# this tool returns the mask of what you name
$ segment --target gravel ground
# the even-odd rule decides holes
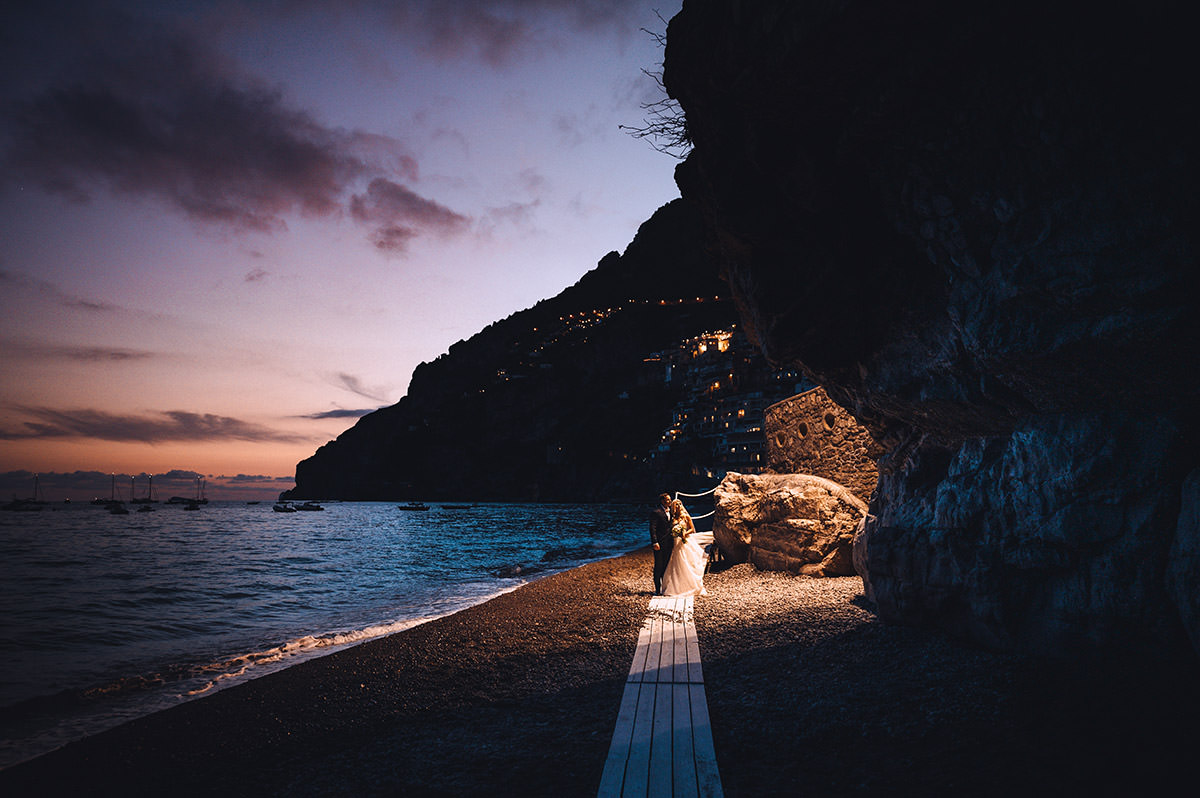
[[[467,611],[297,666],[136,721],[0,773],[0,795],[238,795],[594,796],[650,591],[649,549],[544,578]],[[718,764],[727,796],[1011,794],[1147,794],[1182,776],[1194,783],[1189,760],[1200,727],[1200,684],[1195,668],[1169,669],[1142,652],[1129,663],[1056,664],[974,650],[929,632],[881,624],[866,604],[858,578],[804,579],[739,565],[707,576],[709,596],[697,599],[696,617]]]
[[[1189,764],[1200,733],[1200,672],[1194,662],[1169,664],[1147,651],[1069,662],[984,652],[929,631],[879,623],[864,595],[860,578],[802,579],[740,565],[706,578],[710,598],[697,605],[696,620],[716,749],[727,796],[938,795],[1145,795],[1197,780]]]

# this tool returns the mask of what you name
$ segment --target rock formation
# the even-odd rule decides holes
[[[664,83],[682,107],[694,149],[676,172],[681,191],[701,209],[745,327],[774,363],[796,366],[867,427],[883,449],[878,488],[856,555],[869,596],[886,619],[941,626],[992,646],[1055,652],[1141,644],[1166,654],[1200,642],[1197,572],[1197,470],[1200,465],[1200,345],[1196,261],[1197,176],[1190,33],[1169,3],[1150,2],[1122,8],[1061,2],[965,3],[934,0],[815,3],[688,0],[668,28]]]
[[[781,570],[808,576],[844,576],[853,574],[852,543],[867,517],[867,502],[873,497],[878,475],[876,460],[882,451],[868,431],[818,387],[771,405],[764,412],[764,429],[767,441],[768,474],[758,476],[729,473],[715,491],[714,537],[729,560],[749,562],[764,570]]]
[[[848,576],[854,574],[851,548],[855,532],[866,513],[868,507],[840,485],[824,478],[802,474],[770,474],[752,475],[731,473],[724,478],[715,491],[714,538],[726,556],[734,561],[749,561],[762,570],[780,570],[810,576]]]

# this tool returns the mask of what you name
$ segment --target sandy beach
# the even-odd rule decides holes
[[[261,678],[124,725],[0,773],[0,792],[6,795],[111,794],[212,795],[593,795],[597,789],[624,682],[651,590],[649,549],[549,576],[468,610]],[[740,565],[707,575],[709,595],[697,600],[696,618],[717,756],[726,796],[1025,794],[1145,794],[1190,774],[1190,756],[1200,725],[1200,679],[1193,664],[1170,666],[1144,651],[1118,663],[1102,657],[1083,666],[980,651],[929,631],[885,625],[875,617],[857,578],[805,579]]]

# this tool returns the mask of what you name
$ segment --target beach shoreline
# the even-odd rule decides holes
[[[564,708],[592,704],[590,715],[603,715],[607,704],[615,710],[651,589],[649,549],[541,577],[480,603],[391,635],[318,657],[118,726],[0,771],[0,790],[51,792],[86,783],[91,791],[139,788],[176,794],[374,793],[387,785],[429,784],[430,794],[469,794],[472,780],[485,780],[512,758],[498,749],[488,757],[488,736],[502,742],[513,738],[506,715],[523,705],[528,734],[543,752],[530,759],[528,780],[564,749],[553,737]],[[457,775],[421,774],[439,760],[457,760],[456,751],[481,723],[491,723],[495,734],[479,737],[474,766]],[[568,745],[576,762],[599,756],[594,779],[598,779],[613,719],[591,719],[588,738]],[[386,768],[393,775],[382,778],[350,762],[373,750],[381,764],[393,758],[384,750],[390,745],[408,752]]]
[[[302,663],[129,723],[0,772],[0,793],[55,794],[84,787],[89,794],[256,795],[595,795],[636,640],[651,592],[651,555],[647,548],[534,580],[491,600],[389,636]],[[1146,788],[1186,772],[1187,750],[1200,705],[1192,673],[1167,672],[1148,662],[1139,673],[1040,661],[974,649],[933,632],[881,624],[864,597],[858,578],[808,579],[739,565],[707,575],[708,596],[697,600],[696,619],[718,763],[727,796],[791,795],[1004,794],[1049,794],[1089,786]]]

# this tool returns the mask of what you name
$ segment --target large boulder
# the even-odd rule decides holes
[[[737,562],[750,562],[762,570],[779,570],[810,576],[849,576],[855,573],[852,558],[852,543],[856,531],[866,514],[866,505],[845,488],[825,478],[801,474],[763,474],[757,475],[729,473],[715,490],[714,538],[727,557]]]
[[[877,494],[860,538],[862,576],[884,619],[940,626],[990,645],[1053,652],[1108,646],[1170,652],[1200,637],[1194,476],[1200,464],[1200,293],[1197,280],[1198,152],[1200,129],[1191,108],[1194,36],[1172,3],[1150,0],[1131,8],[1063,2],[964,3],[951,0],[738,3],[689,0],[669,25],[664,81],[684,111],[694,149],[675,174],[682,193],[703,212],[746,330],[774,363],[795,366],[864,425],[883,449]]]

